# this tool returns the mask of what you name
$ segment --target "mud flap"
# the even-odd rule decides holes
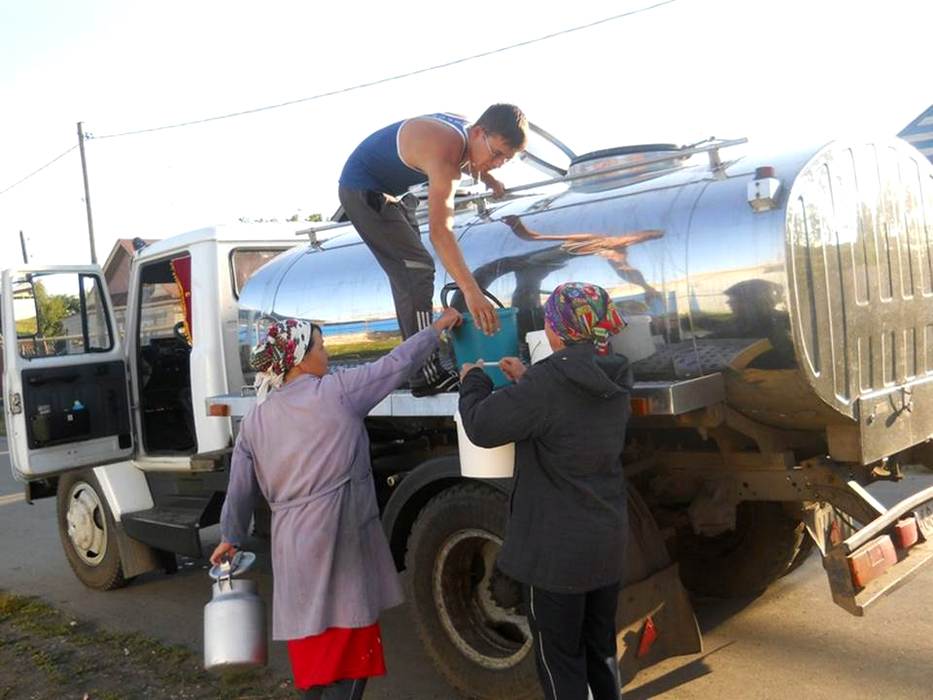
[[[623,684],[628,683],[638,671],[672,656],[697,653],[702,650],[701,634],[688,595],[681,582],[677,565],[672,562],[663,538],[650,511],[635,488],[629,485],[628,511],[630,535],[627,544],[625,578],[620,596],[616,619],[617,639],[617,655]]]
[[[157,551],[148,545],[134,539],[127,535],[121,524],[117,524],[115,530],[115,537],[118,547],[124,577],[128,579],[152,571],[164,568]]]
[[[690,601],[680,580],[677,565],[672,564],[643,581],[626,586],[621,593],[616,621],[617,635],[617,652],[622,682],[627,685],[639,670],[673,656],[698,653],[702,650],[701,634]]]

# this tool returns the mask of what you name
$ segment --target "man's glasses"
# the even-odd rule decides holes
[[[514,154],[508,154],[492,147],[485,132],[483,132],[482,136],[486,147],[489,151],[493,161],[501,160],[502,163],[508,162],[512,158]]]

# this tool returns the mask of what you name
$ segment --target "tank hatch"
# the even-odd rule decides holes
[[[662,175],[682,167],[686,158],[683,149],[673,144],[642,144],[599,150],[577,156],[572,160],[567,174],[571,181],[571,189],[586,191],[600,190],[646,180]]]

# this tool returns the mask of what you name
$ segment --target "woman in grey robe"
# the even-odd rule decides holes
[[[391,552],[380,522],[364,419],[374,406],[411,377],[437,348],[440,333],[460,323],[460,313],[448,308],[434,324],[412,336],[380,360],[355,368],[328,374],[328,360],[320,328],[304,321],[291,320],[272,325],[265,341],[253,351],[251,361],[257,369],[257,405],[243,418],[233,452],[229,483],[221,518],[222,541],[211,555],[212,564],[233,555],[247,536],[254,500],[260,491],[272,510],[273,639],[287,640],[296,685],[309,698],[360,698],[367,678],[385,673],[378,623],[380,611],[402,603],[402,594]]]

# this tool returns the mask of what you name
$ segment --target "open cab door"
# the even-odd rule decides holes
[[[130,423],[126,365],[107,287],[99,266],[65,266],[44,268],[26,267],[2,271],[2,304],[4,412],[14,476],[25,482],[75,469],[129,458],[133,451]]]

